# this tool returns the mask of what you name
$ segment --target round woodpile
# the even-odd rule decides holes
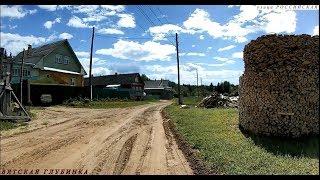
[[[240,125],[243,129],[256,134],[271,136],[294,137],[319,134],[319,36],[312,36],[311,35],[267,35],[260,37],[246,45],[244,49],[244,59],[245,69],[244,74],[240,77],[239,98],[239,121]]]

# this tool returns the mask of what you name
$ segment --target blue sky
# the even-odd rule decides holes
[[[92,28],[94,26],[96,30],[94,41],[94,60],[93,71],[94,75],[137,72],[146,74],[153,79],[167,79],[177,82],[177,75],[174,33],[179,33],[179,39],[181,82],[187,84],[196,84],[196,68],[204,84],[216,83],[225,80],[238,85],[238,80],[244,69],[242,54],[244,46],[261,35],[274,33],[287,34],[302,34],[319,35],[319,9],[317,5],[317,10],[297,10],[293,11],[287,8],[272,7],[268,9],[261,7],[247,5],[243,6],[205,5],[180,5],[144,6],[126,5],[62,6],[50,5],[38,6],[34,5],[14,6],[1,5],[1,45],[14,55],[30,44],[34,47],[62,39],[68,39],[82,64],[88,73],[90,44]]]

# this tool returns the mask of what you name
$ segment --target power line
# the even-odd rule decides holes
[[[137,8],[141,14],[145,17],[150,24],[154,26],[157,26],[151,19],[143,9],[142,7],[137,6]],[[168,38],[169,37],[163,36],[166,37],[169,42],[174,46],[176,45]]]
[[[95,36],[105,37],[109,38],[122,39],[149,39],[149,40],[153,38],[151,37],[147,38],[139,37],[119,37],[115,36],[103,35],[98,34]]]

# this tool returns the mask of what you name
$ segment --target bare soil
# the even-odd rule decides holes
[[[161,102],[127,108],[107,109],[89,109],[83,108],[49,107],[38,111],[36,119],[29,124],[27,129],[14,130],[2,133],[1,142],[1,165],[2,169],[40,169],[40,174],[45,169],[80,169],[87,170],[89,174],[194,174],[184,155],[178,146],[171,131],[164,127],[161,111],[164,107],[170,104],[170,101],[161,101]]]

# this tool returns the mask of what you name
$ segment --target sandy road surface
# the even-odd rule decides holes
[[[40,173],[47,169],[80,169],[87,170],[89,174],[193,174],[189,164],[173,139],[171,132],[165,132],[160,110],[171,102],[162,102],[139,106],[133,108],[113,109],[89,109],[57,107],[49,107],[39,113],[38,118],[44,118],[51,124],[46,127],[31,130],[26,133],[2,137],[1,144],[1,165],[3,169],[40,169]],[[53,124],[54,120],[59,123]]]

